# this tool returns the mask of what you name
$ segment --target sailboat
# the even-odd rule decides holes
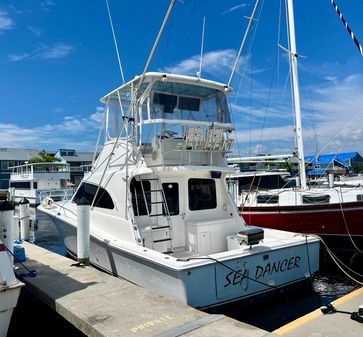
[[[361,220],[363,216],[363,189],[359,187],[351,187],[347,186],[335,187],[332,182],[329,187],[322,188],[308,187],[306,177],[301,117],[297,54],[295,37],[294,16],[292,4],[292,0],[287,0],[288,10],[288,21],[290,48],[289,55],[292,79],[294,110],[295,108],[295,129],[299,170],[299,187],[289,187],[285,184],[276,188],[260,190],[251,188],[245,191],[241,186],[235,194],[235,199],[238,205],[240,213],[247,224],[257,226],[304,233],[316,234],[335,243],[342,243],[341,238],[350,239],[355,247],[355,240],[363,240],[363,228]],[[231,176],[230,179],[234,180],[234,186],[238,185],[238,177]]]
[[[157,293],[194,307],[206,308],[242,299],[249,299],[309,279],[319,268],[319,240],[305,235],[247,226],[241,217],[235,204],[226,187],[226,177],[231,171],[225,160],[233,145],[233,126],[227,101],[232,88],[225,84],[201,78],[165,73],[145,72],[107,94],[101,100],[105,105],[105,142],[102,150],[71,200],[63,202],[53,202],[49,199],[38,207],[38,211],[48,216],[55,224],[64,238],[64,243],[71,256],[77,255],[77,204],[86,200],[91,204],[90,219],[90,263],[117,277],[121,277]]]

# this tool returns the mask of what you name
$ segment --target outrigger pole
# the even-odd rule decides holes
[[[171,0],[170,4],[168,9],[161,27],[158,34],[151,51],[140,80],[139,83],[138,88],[140,88],[145,76],[146,72],[147,72],[155,52],[157,46],[164,30],[166,24],[168,20],[170,14],[172,10],[175,3],[175,0]]]
[[[119,65],[120,73],[121,73],[122,83],[125,84],[124,74],[123,71],[120,57],[118,49],[118,47],[114,30],[112,19],[109,7],[108,0],[106,0],[106,4],[109,18],[110,23],[113,37],[114,42],[117,56]]]
[[[363,48],[360,44],[355,35],[352,31],[344,17],[334,0],[330,0],[330,1],[341,20],[348,32],[353,41],[359,50],[359,51],[362,57],[363,55]]]
[[[254,20],[254,16],[257,8],[258,6],[259,0],[256,0],[256,1],[251,17],[247,17],[248,20],[249,18],[249,22],[245,33],[242,41],[236,58],[235,63],[232,70],[227,86],[230,87],[235,72],[239,62],[240,56],[242,52],[245,42],[249,32],[251,26]]]

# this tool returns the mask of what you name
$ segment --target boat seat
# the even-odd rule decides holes
[[[192,127],[193,128],[188,128],[185,133],[185,141],[183,147],[184,150],[190,150],[190,149],[194,150],[201,149],[204,139],[204,133],[202,128]]]
[[[207,131],[204,147],[205,150],[213,150],[211,151],[219,150],[222,148],[223,142],[223,130],[218,128],[212,128]]]

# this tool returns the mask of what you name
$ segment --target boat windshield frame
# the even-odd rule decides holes
[[[227,94],[233,89],[225,85],[214,81],[179,75],[156,73],[146,73],[143,83],[140,83],[140,76],[116,89],[102,98],[101,102],[106,103],[105,117],[107,140],[115,138],[122,133],[122,127],[125,127],[125,120],[132,120],[134,126],[140,129],[145,124],[163,124],[203,126],[212,126],[230,130],[236,129],[231,121]]]

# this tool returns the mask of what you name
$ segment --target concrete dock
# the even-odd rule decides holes
[[[358,322],[350,318],[350,313],[358,311],[358,307],[363,304],[363,287],[356,290],[336,300],[331,303],[336,310],[337,311],[327,314],[323,314],[321,310],[318,309],[274,331],[269,337],[275,336],[294,337],[363,337],[363,323]]]
[[[121,336],[125,337],[132,336],[143,337],[156,336],[160,337],[189,336],[207,337],[220,336],[259,337],[266,336],[268,332],[221,315],[211,315],[158,295],[125,280],[117,278],[91,267],[85,266],[79,267],[75,261],[32,244],[23,242],[27,259],[24,263],[27,269],[36,270],[37,277],[19,277],[26,285],[26,289],[70,322],[78,329],[87,335],[96,337],[101,336]],[[16,274],[27,273],[26,269],[19,264]]]
[[[211,315],[158,295],[125,280],[120,279],[88,266],[77,266],[76,261],[31,244],[23,242],[27,258],[25,265],[28,269],[34,269],[37,273],[37,277],[19,277],[25,283],[27,290],[74,325],[79,330],[89,336],[120,336],[127,337],[131,336],[144,337],[154,336],[163,337],[186,336],[211,337],[215,336],[240,337],[275,337],[279,336],[290,337],[363,337],[363,324],[351,319],[349,313],[357,311],[359,306],[363,304],[363,287],[332,302],[336,312],[325,315],[318,309],[270,333],[256,327],[234,320],[223,315]],[[28,272],[19,264],[16,273],[20,274]]]

